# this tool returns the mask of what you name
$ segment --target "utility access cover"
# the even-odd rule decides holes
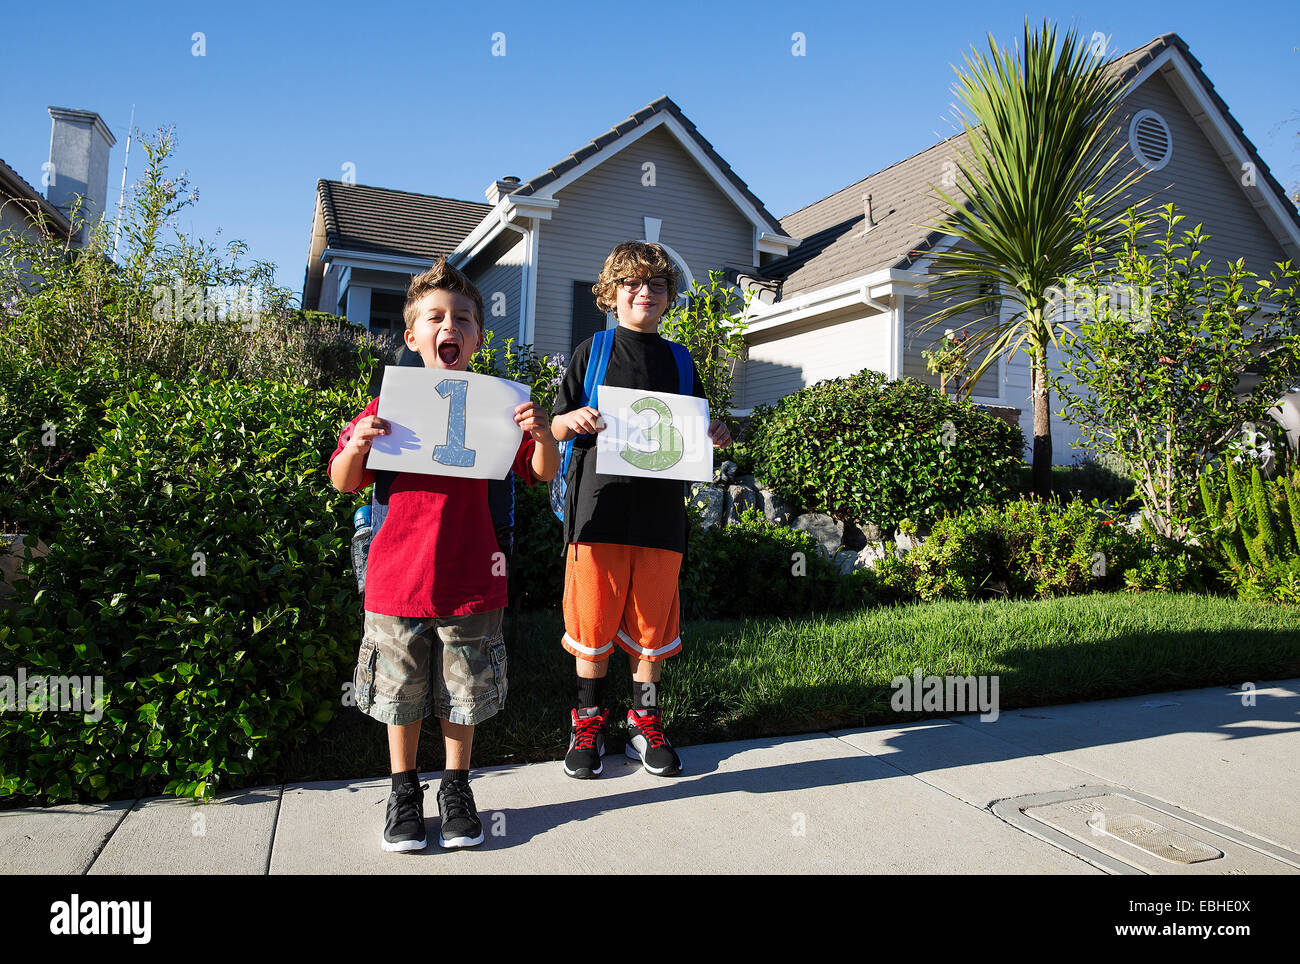
[[[1109,872],[1117,874],[1271,874],[1300,872],[1300,854],[1131,790],[1107,786],[1085,786],[1074,789],[1012,798],[995,803],[992,809],[1002,819]]]

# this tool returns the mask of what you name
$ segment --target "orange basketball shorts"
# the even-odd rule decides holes
[[[635,656],[654,663],[681,651],[678,579],[683,554],[670,550],[601,543],[570,543],[567,550],[563,609],[565,622],[564,649],[579,658],[594,661],[606,660],[616,645]]]

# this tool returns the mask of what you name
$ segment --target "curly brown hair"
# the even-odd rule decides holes
[[[483,328],[484,308],[481,293],[468,277],[447,262],[445,256],[440,256],[428,270],[411,278],[403,311],[406,328],[410,330],[418,316],[418,303],[423,296],[432,291],[441,289],[466,296],[474,303],[475,317],[481,332]]]
[[[606,259],[598,280],[592,289],[599,310],[608,313],[616,312],[616,290],[619,280],[626,277],[646,278],[661,276],[668,278],[668,295],[667,304],[671,306],[677,297],[679,282],[679,273],[662,245],[645,241],[629,241],[618,244]]]

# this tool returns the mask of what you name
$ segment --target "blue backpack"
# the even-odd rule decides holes
[[[612,351],[615,333],[612,328],[595,333],[585,375],[582,393],[577,407],[598,407],[598,390],[604,379]],[[565,508],[568,495],[568,478],[576,437],[559,444],[561,457],[560,469],[550,483],[550,497],[552,510],[562,524],[565,520]],[[691,396],[694,386],[694,367],[689,351],[684,345],[668,342],[673,352],[679,375],[679,394]]]

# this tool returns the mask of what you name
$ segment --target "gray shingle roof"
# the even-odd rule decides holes
[[[765,277],[781,280],[781,299],[887,267],[908,268],[943,236],[921,227],[943,213],[930,188],[942,180],[945,164],[958,149],[965,150],[968,142],[964,131],[781,219],[785,234],[803,239],[799,247],[763,268]],[[1127,81],[1168,48],[1177,46],[1267,182],[1283,198],[1286,193],[1275,180],[1179,35],[1169,32],[1116,58],[1112,67]],[[875,226],[864,236],[864,196],[871,194]],[[1285,207],[1300,228],[1300,216],[1289,202]],[[962,200],[954,187],[947,191]]]
[[[52,204],[29,183],[2,159],[0,159],[0,194],[6,195],[21,206],[27,218],[34,221],[39,213],[47,217],[53,222],[53,226],[66,238],[71,229],[68,216]]]
[[[763,204],[670,98],[664,96],[655,100],[546,170],[521,185],[512,195],[531,195],[542,189],[607,145],[640,126],[661,112],[666,112],[682,124],[686,132],[728,180],[754,207],[770,231],[778,233],[782,231],[780,223]]]
[[[318,186],[328,247],[420,258],[431,262],[439,256],[450,253],[492,208],[487,204],[334,181],[318,180]]]

